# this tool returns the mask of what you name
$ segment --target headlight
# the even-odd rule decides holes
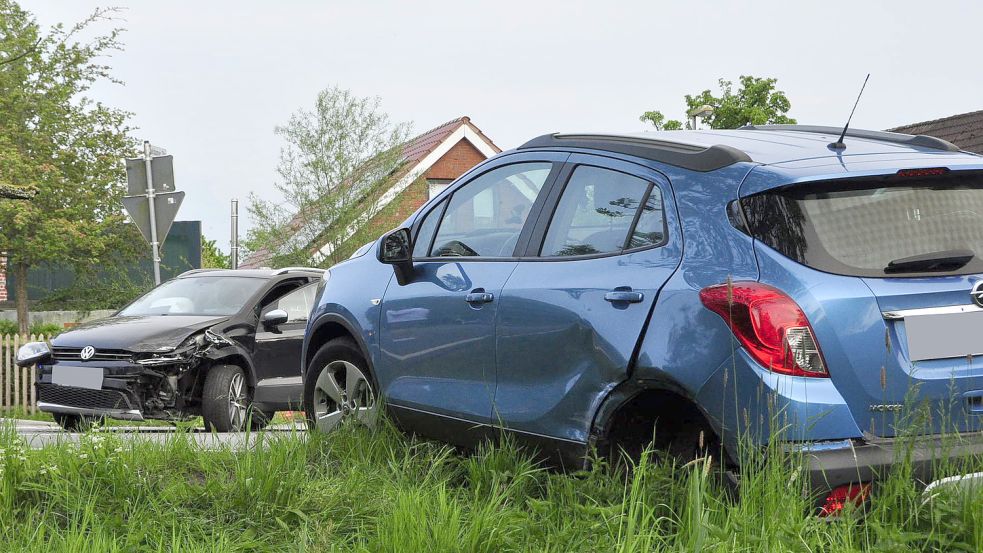
[[[36,363],[49,356],[51,352],[46,342],[30,342],[20,347],[17,354],[17,364],[20,366],[28,366]]]

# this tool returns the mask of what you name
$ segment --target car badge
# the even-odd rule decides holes
[[[972,289],[970,293],[973,303],[979,307],[983,307],[983,280],[979,280],[981,281],[976,282]]]
[[[81,350],[80,355],[81,360],[89,360],[95,355],[96,351],[93,346],[86,346]]]

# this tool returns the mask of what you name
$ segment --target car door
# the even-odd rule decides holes
[[[659,291],[680,263],[682,247],[670,185],[661,173],[629,162],[574,153],[570,157],[551,192],[531,238],[530,245],[505,286],[499,305],[497,332],[497,380],[494,417],[510,430],[576,442],[586,442],[594,413],[605,392],[626,378],[628,368]]]
[[[259,321],[255,335],[254,364],[257,380],[257,399],[273,404],[289,403],[295,405],[300,405],[302,389],[300,373],[301,349],[309,315],[312,308],[317,289],[317,283],[306,283],[261,307],[259,319],[271,311],[279,309],[285,311],[288,317],[287,322],[274,326],[267,326]]]
[[[394,280],[387,289],[382,304],[380,327],[381,360],[376,368],[383,393],[397,419],[437,414],[446,419],[486,424],[491,416],[495,382],[495,319],[502,288],[516,266],[515,253],[532,233],[531,222],[545,200],[544,192],[555,177],[566,153],[514,154],[481,167],[462,184],[451,187],[420,216],[414,228],[414,273],[410,282],[401,286]],[[439,425],[430,425],[433,435],[455,442],[455,436],[441,433]]]

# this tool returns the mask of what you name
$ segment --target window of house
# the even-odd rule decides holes
[[[453,181],[453,179],[439,179],[435,178],[429,179],[427,179],[428,187],[428,198],[432,198],[438,195],[446,189]]]

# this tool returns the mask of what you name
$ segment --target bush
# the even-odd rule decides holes
[[[48,338],[58,335],[65,330],[62,325],[51,323],[33,323],[29,329],[29,334],[36,335],[43,335]],[[17,322],[3,319],[0,319],[0,336],[14,335],[19,333],[19,327]]]
[[[17,322],[4,319],[0,319],[0,336],[4,336],[17,334],[19,330]]]
[[[43,335],[48,338],[56,336],[65,330],[62,325],[53,323],[35,323],[30,326],[29,333],[33,335]]]

